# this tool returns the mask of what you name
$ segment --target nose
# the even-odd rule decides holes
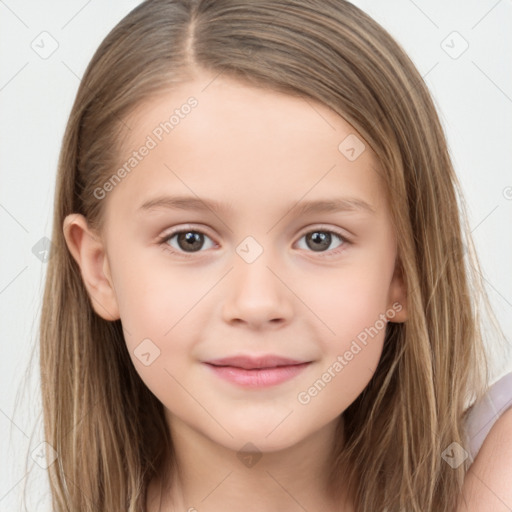
[[[256,260],[250,263],[236,255],[234,262],[234,268],[226,282],[227,292],[223,294],[225,298],[222,311],[224,321],[233,324],[245,324],[252,328],[261,328],[266,325],[278,327],[289,322],[293,313],[291,297],[293,296],[285,277],[280,274],[278,266],[270,251],[265,250]]]

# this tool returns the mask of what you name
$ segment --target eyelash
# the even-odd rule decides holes
[[[169,252],[174,255],[178,255],[179,257],[188,258],[192,257],[196,254],[205,251],[200,251],[188,253],[176,250],[170,247],[167,242],[173,238],[176,235],[189,232],[202,234],[211,239],[211,238],[205,231],[191,227],[184,229],[178,229],[164,235],[157,240],[158,245],[160,245],[163,250]],[[302,234],[299,240],[306,235],[316,232],[328,233],[336,235],[343,243],[338,248],[328,251],[322,252],[318,252],[321,256],[327,258],[336,256],[344,250],[346,245],[350,245],[352,242],[344,235],[340,232],[331,228],[329,229],[322,226],[317,228],[310,230]],[[315,251],[307,251],[311,253]]]

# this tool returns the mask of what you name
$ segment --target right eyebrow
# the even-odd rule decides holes
[[[211,199],[188,196],[160,196],[146,200],[136,211],[149,211],[157,209],[170,209],[193,210],[204,211],[208,210],[218,213],[223,213],[231,215],[235,213],[231,205]],[[297,201],[294,206],[289,206],[285,211],[289,211],[295,209],[296,215],[303,215],[315,213],[331,213],[347,211],[364,211],[368,213],[375,214],[375,209],[367,202],[359,198],[351,197],[336,197],[321,200]]]

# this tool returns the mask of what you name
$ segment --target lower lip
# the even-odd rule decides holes
[[[301,364],[258,369],[244,369],[236,367],[226,366],[215,366],[208,363],[204,363],[217,375],[226,380],[244,387],[255,388],[267,387],[279,384],[293,378],[306,368],[311,363],[305,363]]]

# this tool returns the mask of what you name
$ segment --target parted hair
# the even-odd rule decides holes
[[[234,78],[246,84],[321,101],[352,125],[376,154],[398,239],[397,261],[407,289],[408,321],[388,324],[381,360],[367,387],[345,411],[337,433],[346,440],[334,446],[329,485],[335,491],[341,479],[351,488],[358,512],[453,512],[468,466],[468,461],[454,469],[442,459],[442,452],[454,441],[466,447],[464,424],[470,405],[488,389],[489,377],[479,306],[487,301],[467,223],[464,203],[439,116],[424,80],[403,49],[384,28],[357,7],[344,0],[147,0],[138,5],[112,29],[97,49],[82,78],[64,134],[57,172],[53,220],[52,249],[47,269],[39,334],[40,364],[45,439],[59,455],[48,471],[54,512],[144,512],[149,480],[173,470],[174,446],[165,422],[163,406],[140,379],[127,352],[120,320],[108,321],[95,314],[78,266],[65,244],[62,225],[67,214],[82,213],[93,228],[102,229],[105,202],[97,199],[93,191],[109,179],[121,159],[122,144],[129,130],[123,119],[154,96],[193,79],[199,69]]]

